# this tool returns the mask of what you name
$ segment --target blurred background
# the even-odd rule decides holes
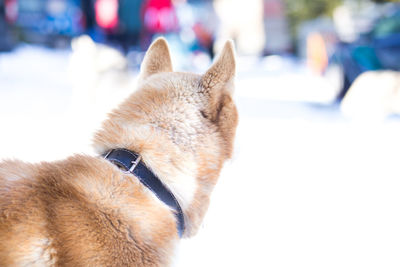
[[[400,266],[400,177],[399,164],[400,138],[400,1],[338,0],[43,0],[0,0],[0,158],[18,158],[32,162],[61,159],[73,153],[93,153],[90,146],[92,134],[109,111],[134,90],[144,52],[156,37],[163,36],[168,40],[175,69],[200,73],[204,72],[227,39],[234,39],[237,51],[237,71],[235,96],[240,116],[234,159],[224,168],[203,227],[195,238],[183,241],[176,260],[176,266]]]

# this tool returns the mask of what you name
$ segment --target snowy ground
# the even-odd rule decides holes
[[[253,63],[243,59],[238,77],[236,95],[240,116],[235,157],[225,167],[212,199],[211,206],[202,228],[196,238],[182,241],[175,266],[381,266],[400,266],[400,176],[398,155],[400,150],[400,120],[393,118],[382,123],[354,124],[342,118],[336,106],[300,103],[292,100],[305,99],[327,103],[331,94],[321,81],[314,79],[294,63],[272,57],[264,62]],[[0,54],[0,158],[15,157],[30,161],[51,160],[58,159],[75,152],[89,152],[90,128],[71,111],[73,92],[66,73],[69,51],[53,51],[35,47],[24,47],[10,54]]]

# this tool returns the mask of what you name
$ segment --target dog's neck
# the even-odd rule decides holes
[[[164,130],[156,125],[149,124],[146,120],[142,120],[142,115],[139,111],[129,112],[122,110],[110,114],[110,118],[103,123],[103,127],[94,135],[94,149],[101,155],[114,148],[124,148],[135,152],[141,155],[143,161],[162,182],[174,195],[178,201],[183,211],[185,219],[185,230],[183,236],[188,237],[193,236],[197,231],[202,222],[209,205],[209,198],[216,182],[223,163],[223,159],[218,145],[207,141],[203,142],[192,148],[188,147],[184,144],[180,144],[172,140],[169,133],[165,134]],[[120,116],[128,116],[132,120],[128,125],[121,122]]]
[[[102,155],[115,148],[124,148],[135,152],[141,155],[142,160],[172,193],[180,204],[185,218],[185,231],[184,236],[192,235],[190,229],[197,228],[192,226],[191,218],[190,214],[194,213],[193,204],[195,196],[198,190],[197,178],[197,164],[191,153],[185,153],[178,149],[172,145],[168,145],[169,141],[160,136],[152,127],[144,125],[131,125],[131,127],[122,127],[111,120],[107,120],[104,124],[105,127],[96,134],[94,140],[94,147],[97,152]]]
[[[158,199],[171,208],[174,212],[176,219],[178,233],[181,238],[184,231],[185,225],[183,212],[179,203],[171,192],[160,180],[143,162],[140,155],[132,151],[125,149],[117,148],[119,149],[113,149],[107,152],[108,153],[102,156],[106,159],[117,166],[124,172],[134,175],[142,184],[155,194]]]

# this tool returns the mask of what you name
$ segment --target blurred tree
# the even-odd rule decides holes
[[[285,0],[290,27],[292,36],[295,37],[296,30],[298,25],[302,22],[308,20],[316,18],[323,15],[331,17],[333,10],[343,2],[343,0]]]
[[[378,3],[382,3],[395,2],[399,2],[399,0],[372,0],[372,2]]]
[[[292,36],[292,40],[296,40],[296,36],[297,28],[302,22],[316,18],[322,16],[332,17],[333,12],[335,8],[345,2],[344,0],[283,0],[286,4],[286,8],[287,14],[289,20],[290,30]],[[400,0],[369,0],[376,3],[399,2]],[[348,0],[346,1],[362,2],[367,0]]]

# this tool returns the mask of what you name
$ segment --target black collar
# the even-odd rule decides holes
[[[105,154],[104,158],[108,160],[122,169],[130,173],[135,175],[140,181],[143,184],[153,192],[160,200],[173,209],[175,215],[177,220],[177,227],[179,236],[182,237],[184,229],[184,218],[182,210],[178,202],[174,196],[171,192],[156,176],[141,160],[141,156],[129,150],[125,149],[112,149]]]

